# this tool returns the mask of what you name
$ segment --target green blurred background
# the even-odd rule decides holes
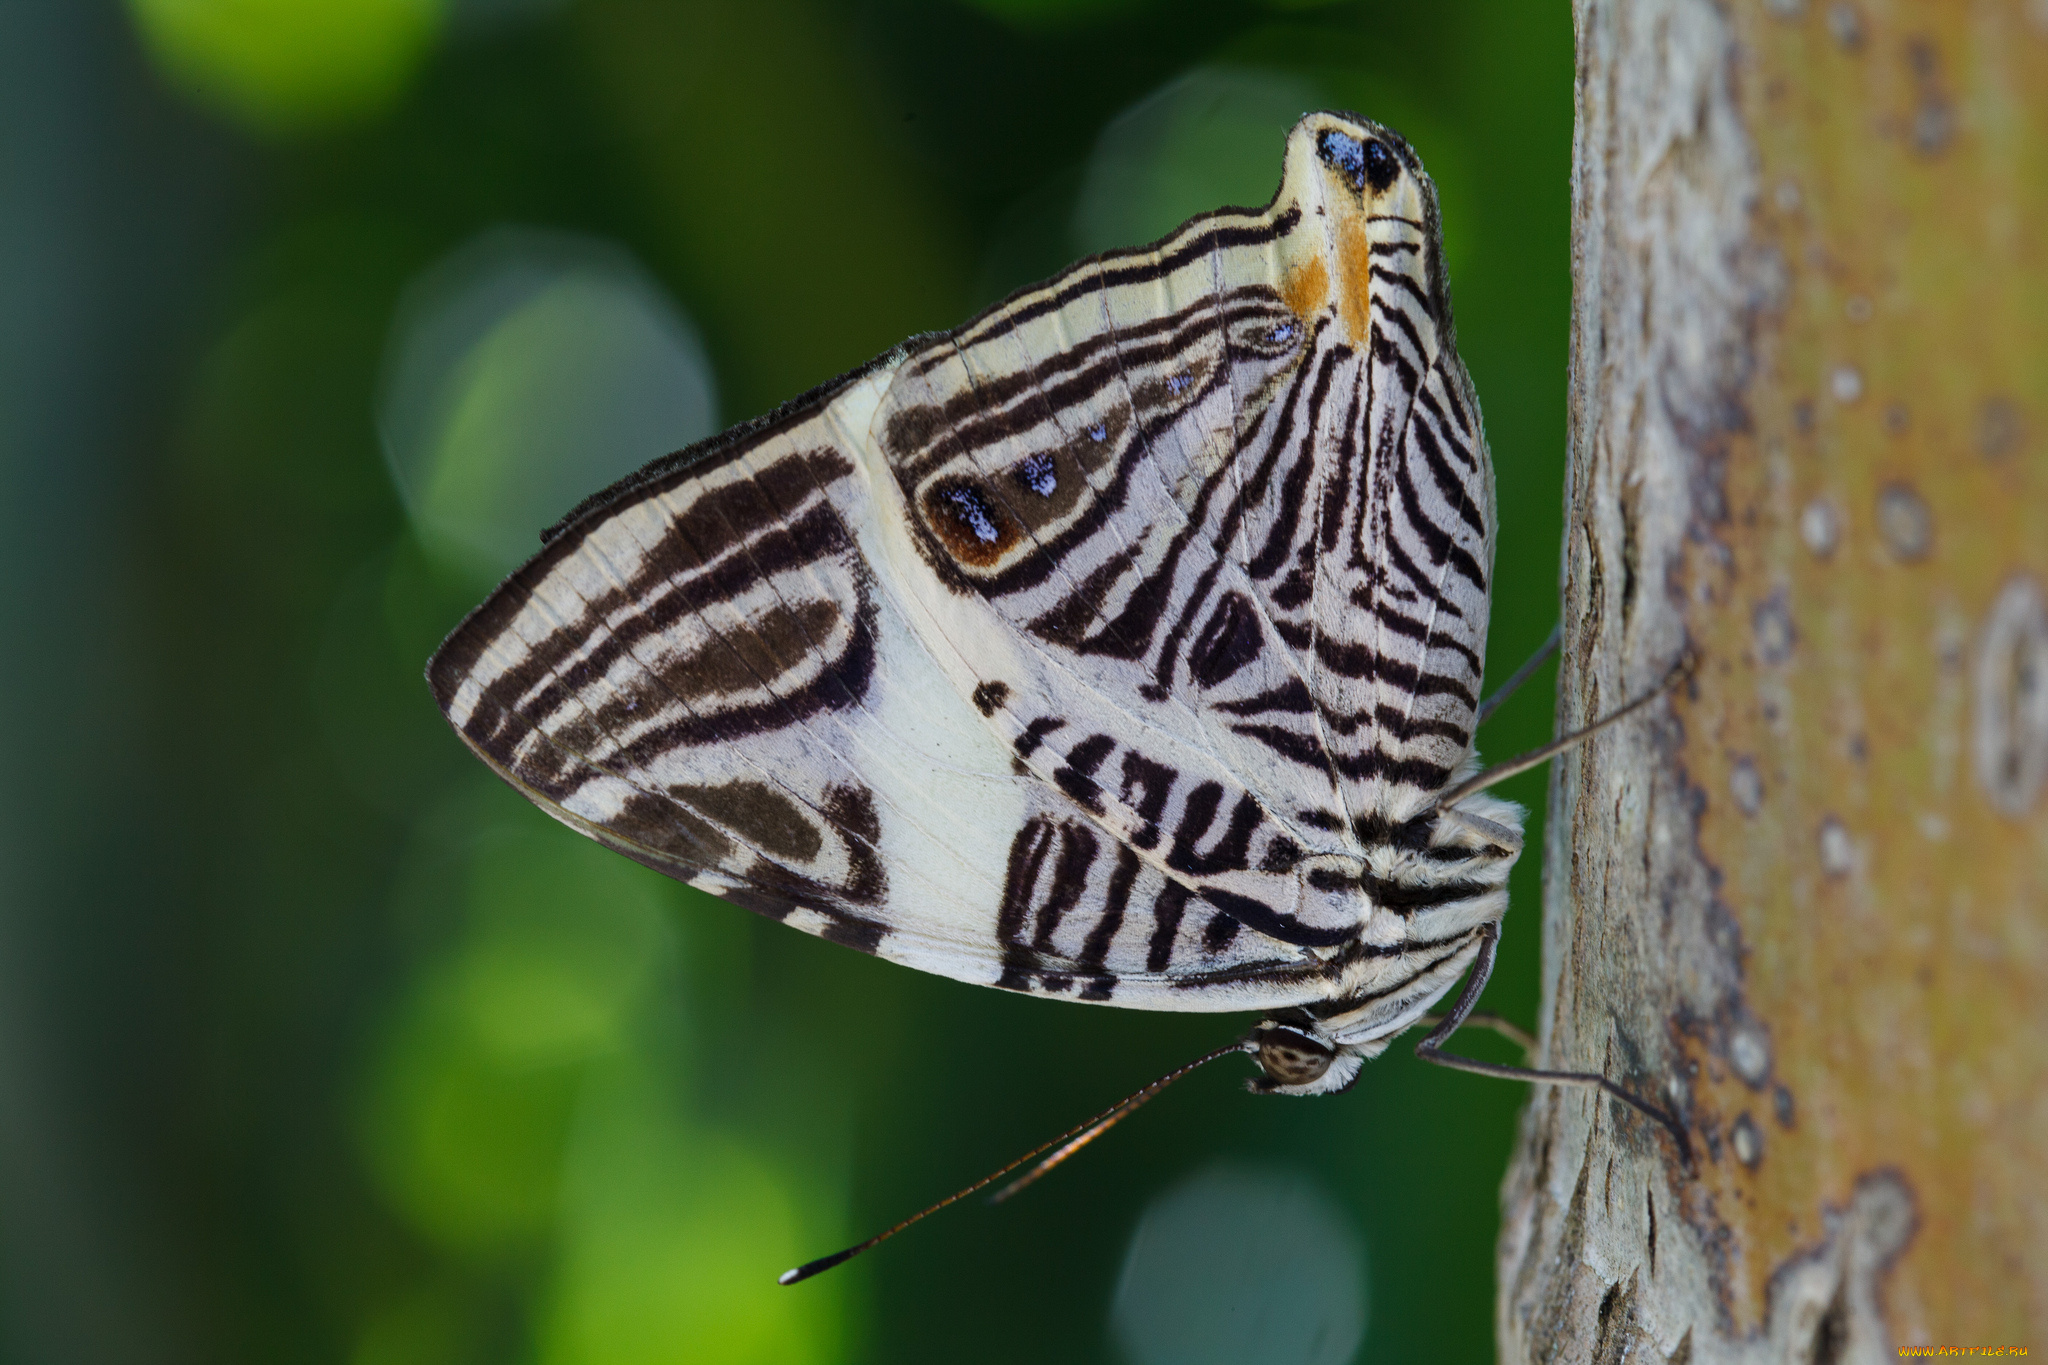
[[[767,924],[580,841],[497,784],[440,723],[419,674],[428,652],[550,519],[619,472],[773,404],[1097,249],[1152,238],[1192,211],[1270,197],[1286,125],[1307,107],[1350,107],[1407,132],[1441,185],[1461,345],[1483,399],[1503,508],[1490,675],[1504,678],[1554,621],[1567,333],[1571,27],[1563,1],[1045,0],[9,0],[0,7],[0,602],[6,620],[0,920],[0,1359],[27,1362],[725,1362],[1486,1360],[1498,1191],[1522,1089],[1387,1056],[1346,1096],[1306,1101],[1245,1095],[1237,1061],[1202,1072],[1013,1204],[964,1204],[842,1272],[784,1291],[774,1274],[897,1219],[1232,1034],[1239,1020],[1141,1015],[1005,996],[915,974]],[[1538,856],[1524,859],[1489,1006],[1531,1024],[1538,994]],[[1548,737],[1548,673],[1481,735],[1497,757]],[[1540,774],[1506,792],[1540,804]]]

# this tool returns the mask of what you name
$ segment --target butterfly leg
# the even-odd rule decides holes
[[[1486,1028],[1506,1038],[1517,1046],[1525,1055],[1533,1055],[1537,1046],[1535,1038],[1517,1025],[1501,1016],[1483,1011],[1474,1011],[1464,1020],[1463,1028]],[[1422,1017],[1418,1022],[1422,1027],[1435,1029],[1446,1017],[1438,1014],[1430,1014]]]
[[[1690,1144],[1684,1128],[1671,1113],[1641,1098],[1598,1073],[1554,1071],[1480,1061],[1443,1052],[1441,1045],[1467,1021],[1493,970],[1498,941],[1498,925],[1489,924],[1482,927],[1481,951],[1453,1008],[1417,1046],[1415,1052],[1420,1059],[1456,1070],[1505,1079],[1596,1087],[1658,1123],[1672,1135],[1683,1160],[1690,1166],[1692,1161]]]
[[[1433,804],[1434,809],[1451,808],[1464,798],[1537,766],[1557,755],[1583,743],[1597,733],[1625,719],[1650,705],[1691,674],[1694,660],[1689,651],[1656,687],[1581,729],[1536,749],[1487,769],[1439,795]]]
[[[1545,641],[1531,657],[1523,663],[1509,679],[1480,703],[1474,725],[1482,724],[1556,652],[1561,642],[1561,623],[1554,626]]]

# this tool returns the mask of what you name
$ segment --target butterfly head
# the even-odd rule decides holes
[[[1263,1072],[1247,1084],[1256,1093],[1302,1095],[1338,1093],[1349,1088],[1358,1078],[1364,1057],[1360,1052],[1337,1044],[1314,1023],[1265,1019],[1254,1029],[1244,1045]]]

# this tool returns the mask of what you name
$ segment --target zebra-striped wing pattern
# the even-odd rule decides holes
[[[437,698],[466,743],[554,816],[643,862],[809,932],[966,981],[1140,1007],[1192,1010],[1305,1007],[1363,1056],[1424,1010],[1472,959],[1480,927],[1500,919],[1520,814],[1483,796],[1439,817],[1433,799],[1470,766],[1493,545],[1493,493],[1476,401],[1454,348],[1433,189],[1405,142],[1375,124],[1321,113],[1295,127],[1272,205],[1199,217],[1153,248],[1097,257],[947,333],[919,339],[770,417],[652,466],[585,505],[453,635],[428,668]]]

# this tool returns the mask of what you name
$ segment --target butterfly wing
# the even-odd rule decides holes
[[[1265,212],[1210,214],[1150,250],[1098,258],[944,336],[925,339],[757,424],[655,465],[591,501],[452,635],[428,668],[437,698],[467,744],[550,814],[651,866],[811,933],[958,979],[1141,1007],[1214,1010],[1306,1004],[1407,969],[1404,925],[1370,925],[1359,891],[1368,835],[1468,752],[1493,516],[1476,416],[1444,322],[1394,318],[1436,257],[1426,180],[1408,211],[1369,221],[1357,175],[1330,160],[1312,117],[1292,135],[1281,192]],[[1467,479],[1437,480],[1428,445],[1462,422]],[[1478,568],[1477,610],[1457,574],[1460,552]],[[1470,503],[1480,520],[1465,540],[1449,516]]]
[[[1350,121],[1311,116],[1294,133],[1280,194],[1265,212],[1209,214],[1151,250],[1102,257],[909,354],[884,395],[875,433],[904,508],[896,523],[937,581],[918,603],[921,632],[959,685],[996,698],[989,717],[1023,765],[1082,804],[1112,834],[1246,924],[1282,941],[1326,949],[1359,931],[1365,855],[1430,803],[1469,758],[1484,644],[1494,524],[1491,479],[1469,383],[1452,344],[1432,191],[1416,165],[1367,195]]]
[[[1184,1009],[1165,961],[1194,952],[1205,924],[1185,911],[1190,895],[1110,839],[1064,792],[1019,769],[974,703],[936,665],[901,606],[913,592],[879,530],[858,446],[891,368],[885,365],[771,423],[649,472],[572,521],[453,633],[429,665],[429,683],[458,734],[493,768],[556,818],[643,863],[812,934],[962,980]],[[1247,984],[1299,963],[1296,947],[1248,936],[1208,947],[1211,968]],[[1201,1007],[1250,1009],[1268,1002],[1270,990],[1250,983]]]

